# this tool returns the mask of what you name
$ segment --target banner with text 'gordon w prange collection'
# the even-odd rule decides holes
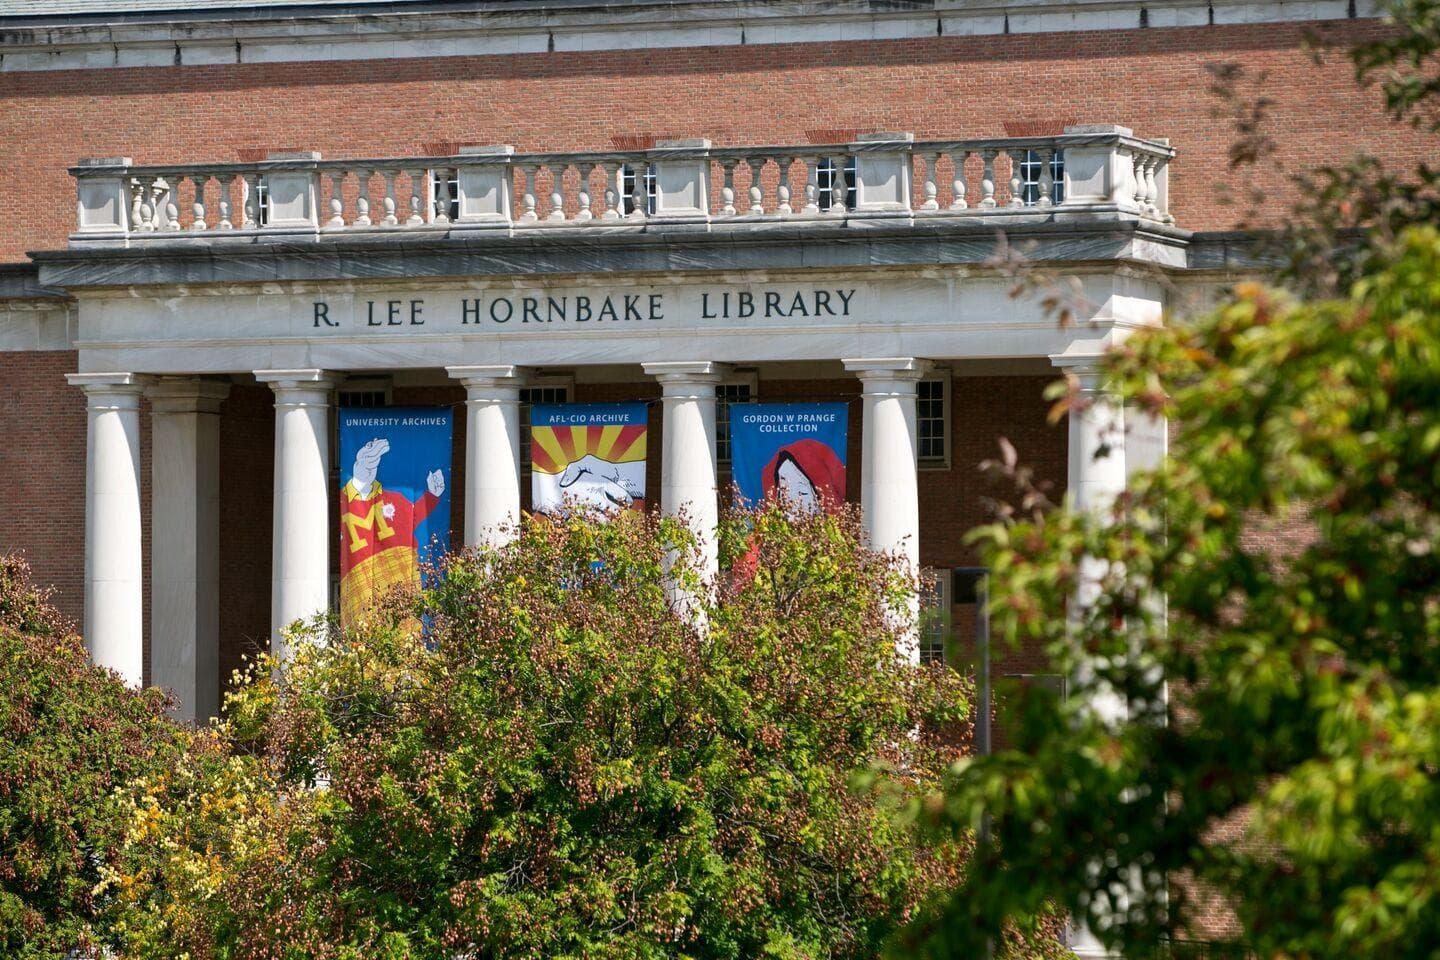
[[[730,429],[732,456],[732,475],[742,505],[754,506],[770,499],[780,499],[795,512],[811,512],[824,508],[829,510],[845,502],[848,411],[846,403],[784,403],[780,404],[737,404],[730,407]]]
[[[452,414],[448,408],[390,407],[382,408],[341,408],[339,416],[341,621],[354,624],[370,605],[400,585],[420,585],[422,564],[439,559],[449,548],[450,502],[446,484],[452,449]]]
[[[646,490],[646,471],[648,408],[644,402],[589,404],[540,404],[531,409],[532,505],[537,513],[553,513],[568,507],[592,508],[606,513],[626,509],[644,509]]]

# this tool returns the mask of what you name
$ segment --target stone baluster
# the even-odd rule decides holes
[[[577,165],[577,171],[580,176],[577,197],[577,213],[575,218],[576,222],[588,222],[593,220],[591,184],[594,174],[598,170],[603,170],[602,164],[594,164],[589,172],[585,171],[583,165]]]
[[[329,205],[331,215],[325,225],[328,229],[341,229],[345,227],[343,193],[343,188],[346,172],[342,170],[332,170],[329,175],[331,190]]]
[[[921,166],[923,189],[923,200],[920,209],[927,211],[935,211],[939,209],[937,180],[938,176],[939,153],[916,154]]]
[[[792,214],[790,179],[791,158],[782,155],[774,158],[778,170],[777,201],[776,214],[786,218]]]
[[[423,193],[425,189],[425,170],[412,170],[408,172],[410,184],[410,214],[406,221],[406,227],[416,227],[421,226],[426,222],[421,210],[424,204]]]
[[[842,154],[831,158],[833,174],[831,189],[831,205],[828,212],[833,216],[842,217],[846,215],[847,186],[845,176],[847,158]]]
[[[601,172],[605,185],[603,195],[605,208],[602,214],[602,220],[611,221],[619,219],[620,215],[618,208],[619,200],[618,182],[619,176],[619,166],[617,165],[616,181],[612,181],[609,174],[608,164],[600,163],[596,166]]]
[[[524,178],[525,182],[522,204],[523,211],[520,218],[521,222],[534,222],[538,220],[538,215],[536,211],[536,199],[534,191],[538,168],[534,165],[520,164],[516,168]]]
[[[169,195],[169,185],[165,179],[157,177],[151,179],[150,193],[152,212],[152,225],[154,230],[159,231],[168,228],[168,218],[166,214],[165,205]]]
[[[449,212],[453,200],[450,187],[450,168],[439,168],[431,171],[431,183],[433,187],[434,202],[432,207],[431,224],[447,224],[451,222]]]
[[[1022,150],[1009,150],[1004,152],[1009,162],[1010,173],[1008,207],[1015,208],[1024,207],[1024,185],[1022,173],[1022,164],[1026,152]]]
[[[956,211],[968,209],[969,205],[966,198],[967,186],[965,172],[965,162],[969,151],[960,150],[949,153],[952,165],[952,199],[949,210]]]
[[[723,184],[721,192],[722,207],[721,214],[725,216],[734,216],[738,213],[735,204],[735,192],[733,178],[736,160],[727,158],[720,161],[723,173]]]
[[[259,198],[261,194],[261,176],[257,173],[249,173],[239,179],[246,196],[240,197],[240,230],[252,230],[261,225],[261,208]]]
[[[1161,212],[1157,204],[1159,193],[1156,178],[1157,169],[1159,165],[1160,159],[1153,155],[1146,157],[1145,170],[1146,198],[1145,205],[1147,213],[1153,217],[1160,218]]]
[[[385,195],[383,201],[384,216],[382,221],[384,226],[389,227],[398,226],[397,207],[395,184],[398,172],[393,170],[382,171],[385,187]]]
[[[128,183],[130,199],[130,221],[133,230],[140,231],[144,230],[141,211],[143,203],[144,189],[144,182],[142,178],[131,178]]]
[[[235,174],[217,178],[219,189],[218,207],[220,216],[217,228],[221,230],[233,230],[233,224],[231,217],[231,199],[234,185],[237,179]]]
[[[748,211],[749,215],[760,216],[764,214],[763,193],[762,179],[764,162],[764,158],[751,158],[746,161],[750,174],[750,184],[748,192],[750,203]]]
[[[176,177],[167,178],[165,194],[166,230],[171,231],[179,231],[181,227],[179,216],[179,186],[182,178]]]
[[[806,166],[807,176],[805,191],[807,201],[801,213],[811,216],[819,215],[818,197],[819,191],[818,180],[820,159],[814,156],[800,158]]]
[[[153,193],[157,177],[141,177],[138,181],[138,188],[135,194],[134,209],[134,222],[139,232],[153,232],[156,228],[155,214],[156,210],[153,198]]]
[[[357,172],[358,186],[357,207],[357,214],[352,226],[361,227],[368,227],[372,225],[370,214],[371,203],[369,198],[370,184],[374,171],[362,169]]]
[[[552,180],[550,198],[550,207],[547,219],[551,221],[565,221],[563,185],[563,179],[567,166],[563,164],[558,165],[546,165],[545,169],[549,172]]]
[[[1038,151],[1041,166],[1039,176],[1039,195],[1037,199],[1038,207],[1049,207],[1053,205],[1053,191],[1054,187],[1053,164],[1055,153],[1054,148],[1045,148]]]
[[[194,189],[194,194],[192,206],[192,221],[190,227],[191,231],[202,231],[207,229],[204,189],[210,177],[203,174],[189,176]]]
[[[1132,155],[1134,187],[1132,198],[1135,205],[1143,212],[1146,206],[1147,189],[1144,169],[1145,165],[1145,157],[1137,152]]]
[[[647,217],[648,194],[645,181],[645,172],[643,164],[630,164],[633,173],[631,198],[632,206],[628,219],[639,221],[644,221]]]
[[[996,207],[994,173],[994,162],[996,155],[996,151],[992,149],[981,150],[983,169],[981,187],[982,198],[979,205],[982,209],[992,209]]]

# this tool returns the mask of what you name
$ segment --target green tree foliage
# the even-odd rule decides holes
[[[998,842],[929,924],[931,956],[972,956],[1000,920],[1051,897],[1087,919],[1095,932],[1139,955],[1191,920],[1195,904],[1178,877],[1197,879],[1228,896],[1247,943],[1263,957],[1436,957],[1440,928],[1440,232],[1421,226],[1376,254],[1375,269],[1342,300],[1303,303],[1251,284],[1206,319],[1137,333],[1107,358],[1112,385],[1132,404],[1181,424],[1168,462],[1099,515],[1049,510],[981,530],[978,538],[994,574],[992,612],[1001,637],[1039,640],[1076,682],[1065,706],[1027,712],[1018,748],[958,767],[935,820],[970,827],[988,810]],[[1086,705],[1113,694],[1129,705],[1131,723],[1107,723]],[[1099,597],[1078,619],[1071,599],[1093,573]],[[1215,831],[1216,824],[1237,819],[1246,827],[1240,840]]]
[[[969,695],[959,675],[940,667],[914,667],[897,656],[897,612],[911,588],[892,559],[862,550],[854,517],[813,517],[793,523],[769,509],[725,528],[724,551],[746,573],[708,596],[692,574],[684,526],[627,512],[613,523],[533,518],[510,546],[454,558],[433,590],[397,603],[366,626],[303,644],[282,676],[263,664],[231,704],[225,736],[237,755],[222,767],[177,770],[153,781],[135,804],[129,859],[110,876],[131,908],[120,944],[131,957],[324,958],[866,958],[928,898],[956,883],[971,845],[967,834],[920,844],[897,814],[910,798],[931,791],[965,744]],[[878,767],[894,772],[891,790],[851,790],[854,771]]]
[[[117,859],[130,817],[115,788],[166,767],[185,750],[186,733],[165,717],[166,697],[159,691],[132,692],[113,674],[92,665],[81,642],[30,581],[28,567],[18,558],[0,558],[0,761],[0,956],[29,959],[66,957],[71,949],[89,946],[114,898],[97,889],[104,869]]]

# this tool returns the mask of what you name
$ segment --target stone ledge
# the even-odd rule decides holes
[[[937,219],[896,226],[877,225],[861,230],[833,227],[770,225],[766,230],[702,233],[638,232],[583,236],[572,231],[538,232],[512,237],[404,237],[375,235],[234,244],[181,239],[131,248],[96,247],[32,253],[43,284],[72,291],[86,287],[508,276],[747,271],[985,264],[996,255],[997,223],[979,217],[974,224]],[[1124,215],[1059,221],[1037,214],[1008,219],[1005,225],[1010,244],[1038,263],[1067,263],[1117,261],[1173,270],[1186,269],[1189,232]]]

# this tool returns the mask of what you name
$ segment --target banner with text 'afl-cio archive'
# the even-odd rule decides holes
[[[846,450],[848,409],[845,403],[786,403],[782,404],[736,404],[730,408],[732,476],[742,503],[753,506],[774,498],[783,502],[789,510],[802,513],[834,509],[846,501]]]
[[[551,404],[531,408],[532,506],[537,513],[553,513],[567,507],[589,507],[606,513],[626,509],[643,509],[645,500],[648,412],[646,403],[611,403],[603,404]]]
[[[354,624],[370,605],[401,585],[420,585],[422,564],[438,560],[449,549],[450,507],[446,476],[452,456],[452,413],[446,408],[386,408],[342,408],[339,415],[341,621]]]

